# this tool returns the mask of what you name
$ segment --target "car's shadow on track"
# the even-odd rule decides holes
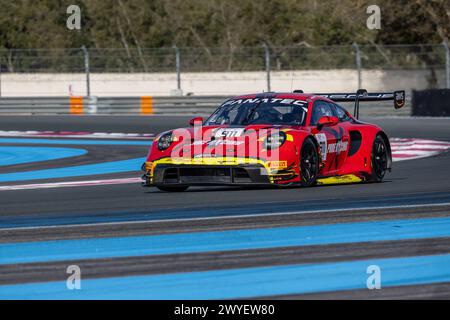
[[[341,183],[321,185],[317,185],[308,187],[302,187],[301,185],[279,186],[212,186],[192,187],[186,191],[176,192],[170,192],[158,190],[157,188],[152,187],[144,193],[169,194],[197,193],[206,192],[231,192],[246,191],[269,190],[276,190],[283,191],[281,190],[306,189],[327,188],[353,186],[358,185],[362,187],[372,185],[372,186],[379,185],[388,184],[394,182],[393,180],[406,180],[406,178],[398,178],[394,179],[385,180],[380,183],[373,182],[357,183]]]

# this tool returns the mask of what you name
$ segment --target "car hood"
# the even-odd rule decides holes
[[[166,150],[162,151],[157,148],[158,136],[148,159],[154,158],[169,157],[177,158],[214,157],[243,157],[260,158],[261,156],[267,158],[264,142],[268,135],[272,135],[281,131],[286,132],[291,139],[292,137],[287,133],[294,129],[289,126],[259,125],[250,125],[246,126],[210,126],[185,128],[172,130],[173,142],[171,146]]]
[[[265,137],[270,134],[280,131],[288,131],[292,129],[291,127],[287,126],[259,125],[250,125],[246,126],[207,126],[195,128],[195,127],[172,130],[174,137],[183,137],[180,139],[176,139],[181,143],[207,143],[216,140],[236,141],[259,139]]]

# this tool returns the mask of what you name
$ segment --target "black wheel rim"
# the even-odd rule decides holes
[[[318,166],[318,159],[317,152],[314,145],[310,143],[308,143],[303,146],[302,150],[301,171],[302,177],[302,181],[308,184],[313,182],[316,178]]]
[[[375,173],[378,178],[383,178],[386,171],[387,165],[387,152],[386,147],[383,141],[378,139],[377,139],[374,144],[374,148],[373,152],[374,156],[373,163],[373,168]]]

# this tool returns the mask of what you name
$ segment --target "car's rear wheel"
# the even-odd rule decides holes
[[[157,186],[158,189],[162,191],[169,192],[181,192],[185,191],[190,187],[186,186]]]
[[[319,161],[318,150],[316,145],[311,138],[306,138],[302,146],[300,160],[301,182],[301,186],[312,186],[316,184],[317,177],[319,169]]]
[[[385,140],[378,134],[375,139],[374,139],[371,158],[372,164],[372,181],[381,182],[383,179],[387,170],[388,158],[388,152]]]

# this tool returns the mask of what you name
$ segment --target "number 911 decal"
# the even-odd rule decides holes
[[[243,134],[244,130],[244,128],[227,128],[223,129],[219,129],[215,132],[214,136],[217,138],[230,138],[239,137]]]

